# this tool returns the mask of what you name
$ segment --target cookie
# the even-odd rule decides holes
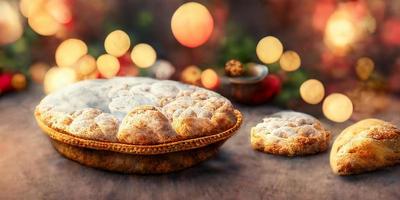
[[[331,136],[330,132],[326,130],[320,122],[315,118],[307,114],[291,111],[283,111],[271,115],[264,118],[263,121],[251,129],[251,145],[256,150],[272,154],[288,156],[294,156],[314,154],[325,151],[328,148]]]

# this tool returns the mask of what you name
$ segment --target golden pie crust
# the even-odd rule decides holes
[[[328,148],[331,136],[330,132],[326,130],[318,120],[311,116],[306,114],[292,111],[282,111],[266,117],[263,121],[251,129],[250,138],[253,149],[272,154],[288,156],[296,156],[314,154],[324,151]]]
[[[233,106],[229,100],[214,92],[198,87],[188,85],[173,81],[163,81],[147,78],[124,78],[120,77],[107,80],[93,80],[83,81],[46,96],[35,109],[35,115],[48,126],[82,138],[114,142],[145,145],[166,143],[210,135],[231,128],[236,122]]]
[[[179,170],[193,165],[215,154],[218,147],[236,131],[240,126],[242,119],[240,112],[234,109],[230,101],[216,93],[205,89],[172,81],[161,81],[148,78],[124,78],[120,77],[106,80],[92,80],[79,82],[45,97],[35,109],[35,117],[39,125],[50,137],[55,148],[62,154],[69,158],[90,166],[116,171],[132,173],[162,173]]]
[[[197,164],[213,156],[218,152],[218,148],[238,130],[242,122],[242,114],[237,110],[235,110],[236,122],[234,126],[225,131],[197,138],[162,144],[152,145],[138,145],[115,142],[102,141],[82,138],[72,135],[61,130],[57,130],[48,126],[44,123],[35,115],[38,125],[49,137],[53,145],[57,151],[66,157],[85,165],[101,169],[125,173],[154,174],[167,173],[181,170]]]
[[[400,130],[390,123],[377,119],[364,119],[346,128],[336,139],[332,147],[330,158],[330,164],[334,173],[340,175],[346,175],[357,174],[390,166],[400,163]]]

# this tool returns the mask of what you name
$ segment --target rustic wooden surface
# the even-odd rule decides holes
[[[59,155],[52,147],[45,135],[41,133],[33,118],[33,108],[43,96],[40,88],[36,86],[25,92],[8,94],[0,98],[0,199],[133,199],[287,199],[400,199],[400,166],[386,169],[371,173],[348,177],[340,177],[333,175],[329,166],[329,151],[318,155],[304,157],[288,158],[269,155],[254,151],[250,148],[249,137],[249,129],[257,123],[264,115],[277,111],[277,108],[267,106],[253,107],[237,106],[243,112],[245,119],[243,125],[237,134],[225,143],[216,157],[192,168],[177,173],[162,175],[127,175],[98,170],[82,166]],[[375,116],[400,125],[400,113],[396,100],[387,112]],[[341,124],[336,124],[322,120],[327,127],[332,130],[334,137],[345,127],[352,123],[352,121]],[[321,117],[318,105],[312,109],[317,117]]]

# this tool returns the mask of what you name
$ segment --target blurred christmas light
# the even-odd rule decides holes
[[[44,80],[44,90],[47,94],[55,91],[77,81],[77,77],[75,72],[73,69],[69,68],[52,67],[46,74]]]
[[[346,48],[356,40],[357,33],[355,32],[357,31],[355,26],[351,20],[349,14],[343,11],[336,11],[336,12],[332,14],[327,23],[325,33],[324,40],[328,47],[335,48]]]
[[[200,83],[201,76],[202,72],[201,69],[196,66],[192,65],[187,67],[182,71],[181,76],[181,80],[186,83],[197,85]]]
[[[212,17],[210,13],[206,7],[199,3],[193,2],[189,2],[180,6],[175,12],[172,17],[171,22],[171,27],[174,37],[183,45],[192,48],[197,47],[203,44],[208,40],[211,35],[213,31],[214,26],[214,22]]]
[[[55,58],[56,62],[59,67],[69,67],[76,63],[81,57],[87,54],[88,50],[87,46],[82,40],[76,39],[68,39],[64,41],[57,47],[55,54]]]
[[[217,74],[214,70],[209,68],[209,69],[204,70],[201,74],[201,82],[202,84],[205,88],[214,90],[218,88],[220,81],[220,80]]]
[[[72,15],[71,11],[67,5],[66,2],[66,0],[47,0],[46,5],[46,10],[48,11],[50,15],[60,23],[64,24],[69,23],[72,19]]]
[[[30,66],[29,71],[30,74],[33,81],[36,81],[34,82],[42,84],[46,73],[49,69],[50,68],[47,64],[39,62],[38,63],[34,63],[34,64]]]
[[[363,80],[367,80],[370,76],[374,69],[374,64],[373,60],[367,57],[362,57],[357,60],[356,67],[356,73],[359,79]]]
[[[85,55],[78,60],[76,66],[77,64],[77,71],[79,75],[85,76],[89,75],[96,70],[96,61],[94,57],[90,55]]]
[[[283,46],[281,42],[280,42],[278,38],[272,36],[268,36],[263,38],[258,42],[256,49],[256,53],[258,57],[262,62],[266,64],[270,64],[276,62],[281,56],[283,52]]]
[[[312,24],[314,28],[315,29],[319,31],[323,31],[328,20],[330,16],[334,11],[335,10],[336,2],[334,1],[316,1],[315,3],[314,12],[312,18]]]
[[[338,93],[333,93],[326,97],[323,103],[323,112],[326,117],[331,120],[337,122],[343,122],[349,119],[351,116],[353,112],[353,105],[351,101],[346,95]]]
[[[56,34],[62,27],[60,23],[45,10],[41,10],[36,12],[29,16],[28,21],[29,26],[37,33],[41,35],[48,36]]]
[[[12,43],[19,39],[22,35],[23,31],[23,27],[17,10],[10,2],[4,1],[0,1],[0,14],[1,12],[0,21],[0,45],[4,45]]]
[[[168,61],[164,60],[158,60],[151,68],[154,74],[157,79],[168,79],[174,74],[175,70],[174,66]]]
[[[21,0],[19,5],[22,15],[28,18],[33,15],[33,14],[37,12],[43,7],[43,2],[44,4],[45,0]]]
[[[361,25],[362,25],[365,30],[369,33],[374,33],[376,29],[376,22],[375,18],[371,15],[370,14],[366,16]]]
[[[139,43],[141,44],[137,44],[132,50],[131,55],[132,62],[133,61],[137,67],[143,68],[147,68],[151,66],[155,63],[157,56],[156,52],[153,48],[153,47],[149,45],[144,43]]]
[[[317,104],[321,102],[324,97],[325,93],[324,85],[318,80],[314,79],[310,79],[306,81],[300,86],[300,94],[302,98],[306,103],[313,104]]]
[[[285,51],[282,55],[279,62],[280,63],[280,67],[285,71],[293,71],[297,70],[300,66],[301,65],[301,61],[300,57],[296,52],[292,51]]]
[[[385,21],[383,25],[383,29],[381,32],[381,37],[383,41],[386,45],[395,46],[400,46],[400,19],[393,18]]]
[[[111,55],[107,54],[104,54],[99,57],[98,58],[96,64],[97,64],[97,68],[99,72],[103,77],[107,78],[111,78],[115,76],[118,72],[120,68],[120,64],[117,58]]]
[[[18,74],[14,74],[11,81],[11,84],[14,89],[18,91],[21,90],[25,89],[27,84],[27,80],[25,76],[26,75],[24,75],[20,73],[16,73]]]
[[[107,53],[114,56],[119,57],[123,55],[127,52],[130,47],[130,40],[129,36],[123,31],[121,30],[117,30],[112,32],[106,37],[104,44],[105,49]]]

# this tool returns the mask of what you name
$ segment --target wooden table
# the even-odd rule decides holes
[[[0,199],[134,199],[314,199],[400,199],[400,166],[386,169],[371,173],[348,177],[339,177],[332,173],[329,164],[329,151],[313,156],[291,158],[269,155],[254,151],[250,148],[249,137],[249,129],[257,123],[264,115],[277,111],[277,108],[266,106],[255,107],[237,106],[243,113],[245,118],[244,123],[238,133],[225,143],[217,156],[197,166],[180,172],[163,175],[129,175],[115,173],[89,168],[67,159],[58,154],[52,147],[46,135],[42,134],[35,122],[33,116],[33,110],[43,96],[40,86],[34,86],[27,91],[0,96]],[[400,125],[399,110],[397,106],[392,106],[388,111],[376,116]],[[341,124],[333,123],[322,120],[327,127],[332,130],[334,137],[345,127],[352,123],[351,121]],[[317,110],[315,115],[322,118],[318,106],[310,110]]]

